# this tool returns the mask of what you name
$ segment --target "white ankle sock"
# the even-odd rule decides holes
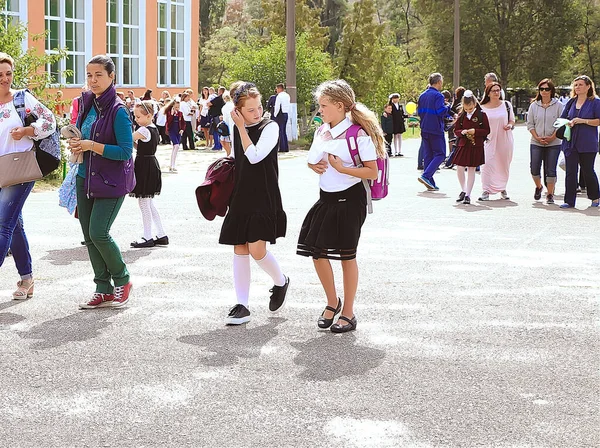
[[[286,280],[284,275],[276,259],[273,254],[267,251],[265,257],[260,260],[255,260],[259,267],[268,274],[272,278],[275,285],[278,286],[284,286]]]
[[[238,303],[248,307],[250,283],[251,277],[250,262],[249,255],[242,255],[234,254],[233,267],[233,273],[235,290]]]

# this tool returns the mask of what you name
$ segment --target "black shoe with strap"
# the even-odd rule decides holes
[[[343,333],[356,330],[357,322],[355,315],[350,319],[342,315],[340,315],[337,323],[330,327],[330,331],[334,333]],[[341,320],[347,322],[347,324],[342,325],[338,322]]]
[[[318,327],[322,329],[326,329],[332,326],[334,320],[336,315],[340,313],[342,308],[342,303],[340,298],[338,298],[338,303],[336,308],[331,307],[326,305],[325,309],[321,315],[318,320]],[[324,315],[326,311],[333,312],[333,316],[329,319],[325,318]]]
[[[155,245],[162,245],[164,246],[169,245],[169,241],[168,236],[167,237],[166,235],[159,238],[158,237],[154,238],[154,241]]]
[[[141,242],[135,241],[133,242],[129,245],[133,248],[146,248],[153,247],[155,246],[155,242],[152,238],[148,240],[144,238],[143,237]]]

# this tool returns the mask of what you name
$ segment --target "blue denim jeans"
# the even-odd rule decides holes
[[[530,167],[531,173],[534,178],[541,179],[542,164],[543,164],[544,176],[544,185],[548,186],[548,183],[555,184],[557,179],[557,164],[561,149],[561,145],[549,146],[542,146],[531,144],[530,147]]]
[[[27,239],[23,226],[22,209],[27,198],[33,187],[35,182],[29,182],[27,183],[14,185],[9,187],[0,188],[0,267],[3,264],[10,247],[19,274],[22,280],[32,278],[32,262]]]

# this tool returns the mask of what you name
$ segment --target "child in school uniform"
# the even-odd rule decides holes
[[[152,121],[154,110],[153,102],[146,100],[136,104],[133,111],[135,119],[139,127],[133,134],[133,140],[137,145],[136,149],[135,168],[136,185],[130,196],[137,198],[142,215],[144,236],[139,241],[131,242],[131,247],[136,248],[154,247],[156,245],[169,245],[168,237],[164,231],[160,217],[153,201],[153,197],[161,193],[162,183],[160,166],[155,156],[160,137],[158,130]],[[156,229],[156,238],[153,238],[152,229],[152,223]]]
[[[400,96],[398,93],[394,93],[389,96],[389,102],[388,104],[392,106],[393,130],[393,139],[392,152],[393,156],[397,156],[402,157],[403,155],[401,151],[402,143],[402,135],[406,130],[405,119],[409,117],[405,112],[403,106],[399,102]]]
[[[484,143],[488,134],[490,133],[490,125],[486,114],[482,110],[477,100],[472,91],[466,90],[463,96],[461,106],[461,111],[456,120],[454,126],[454,132],[457,137],[457,146],[454,157],[453,162],[457,167],[457,174],[461,189],[457,202],[465,204],[470,204],[470,196],[474,185],[476,168],[477,167],[485,164],[485,160]],[[467,171],[467,177],[465,180],[465,166]]]
[[[357,321],[353,311],[353,306],[358,284],[358,269],[356,255],[361,229],[367,214],[367,196],[362,179],[376,179],[378,175],[377,159],[386,157],[384,140],[376,115],[362,104],[355,101],[355,93],[344,79],[321,83],[315,94],[324,124],[317,130],[308,155],[308,166],[320,176],[320,198],[308,213],[302,225],[297,248],[297,255],[312,257],[315,269],[324,289],[328,304],[318,320],[318,327],[338,334],[356,329]],[[352,160],[344,134],[353,123],[362,126],[357,139],[359,155],[363,166],[358,168]],[[344,302],[338,298],[330,260],[341,260],[343,274]],[[338,314],[338,322],[332,324]]]
[[[386,148],[389,156],[392,156],[392,150],[391,146],[393,137],[393,128],[392,105],[387,103],[384,108],[384,112],[381,116],[381,127],[383,131],[386,144]]]
[[[174,98],[166,107],[164,112],[167,117],[166,126],[166,131],[173,145],[170,162],[170,166],[169,171],[176,173],[177,171],[176,166],[176,160],[182,136],[186,128],[186,124],[182,113],[180,110],[180,101]]]
[[[228,212],[222,226],[219,243],[234,246],[233,273],[237,304],[231,308],[225,322],[229,325],[239,325],[250,321],[250,312],[248,304],[251,274],[250,267],[250,255],[273,280],[274,285],[271,291],[269,310],[273,313],[280,311],[285,304],[290,278],[285,276],[275,257],[267,249],[266,243],[275,244],[277,238],[286,236],[287,218],[282,206],[281,196],[278,183],[278,149],[279,127],[274,121],[262,118],[263,112],[260,93],[253,83],[237,82],[231,88],[231,96],[235,107],[231,114],[234,125],[233,152],[235,160],[236,183],[232,195]]]

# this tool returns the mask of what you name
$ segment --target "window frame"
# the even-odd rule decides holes
[[[20,10],[16,11],[8,11],[7,9],[3,9],[0,15],[7,17],[9,16],[16,17],[19,22],[27,24],[28,19],[28,0],[13,0],[14,3],[18,4]],[[21,45],[21,47],[24,52],[27,51],[28,45],[28,39],[29,33],[27,33]]]
[[[123,24],[123,0],[115,0],[117,9],[116,22],[111,22],[108,12],[109,1],[107,0],[106,35],[105,49],[107,55],[116,60],[116,67],[117,81],[116,86],[129,88],[145,86],[146,82],[145,70],[146,36],[146,0],[131,0],[137,1],[138,19],[137,25],[127,24]],[[125,55],[123,43],[124,29],[136,29],[138,33],[138,43],[137,41],[138,54],[126,53]],[[125,57],[131,60],[137,59],[137,82],[131,83],[120,82],[123,78],[124,71],[123,69]],[[116,44],[117,52],[110,52],[109,44],[110,32],[110,28],[117,28],[117,42]]]
[[[157,36],[156,34],[158,54],[157,57],[158,61],[157,68],[157,87],[165,88],[174,87],[185,87],[191,85],[191,58],[187,57],[191,51],[191,40],[185,36],[191,36],[192,16],[184,13],[191,10],[191,0],[156,0],[157,14]],[[183,29],[172,28],[171,19],[171,7],[174,5],[183,7]],[[183,35],[183,43],[182,56],[173,56],[171,52],[172,45],[171,44],[173,33]],[[171,66],[174,61],[181,61],[183,66],[182,82],[175,82],[171,77]],[[160,27],[160,4],[166,5],[166,27]],[[160,56],[160,32],[166,33],[165,52],[164,56]],[[165,61],[166,65],[166,80],[161,80],[161,61]]]
[[[82,58],[84,64],[79,67],[75,67],[75,59],[73,63],[75,70],[73,83],[67,82],[67,77],[63,74],[67,67],[67,58],[63,58],[58,62],[60,73],[52,86],[79,87],[83,86],[86,82],[85,64],[91,57],[92,46],[91,42],[92,28],[93,24],[91,18],[92,0],[82,0],[83,19],[71,17],[66,18],[66,5],[64,1],[59,1],[59,16],[53,16],[49,15],[48,5],[47,0],[44,0],[44,29],[47,30],[47,25],[48,21],[54,21],[59,23],[59,39],[58,48],[66,48],[66,24],[81,24],[83,28],[84,41],[83,50],[79,50],[67,49],[68,58],[78,56]],[[44,40],[45,54],[57,54],[57,50],[50,48],[46,48],[48,44],[48,36]],[[78,68],[81,72],[81,82],[77,82],[77,78]],[[51,66],[47,65],[46,68],[47,73],[51,73]]]

